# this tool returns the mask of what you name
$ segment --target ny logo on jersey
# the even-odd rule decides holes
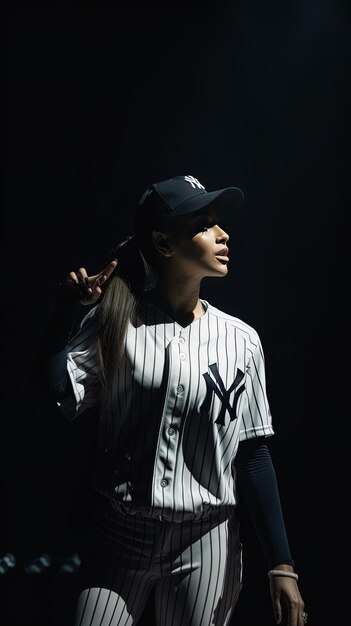
[[[205,189],[205,187],[194,177],[190,175],[188,175],[183,178],[189,183],[190,183],[193,188],[199,187],[197,188],[201,189]]]
[[[225,416],[227,410],[229,412],[231,422],[237,418],[236,411],[239,398],[245,387],[245,383],[239,386],[244,377],[244,373],[238,368],[236,376],[234,381],[230,387],[226,389],[218,370],[217,364],[214,363],[208,366],[212,376],[208,373],[203,374],[207,387],[207,391],[205,399],[201,408],[201,412],[209,413],[211,405],[213,394],[214,393],[218,396],[222,403],[220,412],[215,422],[221,425],[225,425]],[[230,395],[235,389],[233,404],[229,404]]]

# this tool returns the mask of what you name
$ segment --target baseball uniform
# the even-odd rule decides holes
[[[251,326],[203,301],[204,315],[186,327],[182,327],[151,302],[146,301],[139,306],[136,322],[129,322],[123,359],[115,375],[112,409],[107,411],[100,403],[98,367],[95,343],[98,305],[89,310],[78,332],[69,343],[67,357],[67,369],[70,382],[69,393],[57,403],[68,420],[74,419],[95,406],[99,416],[99,430],[94,479],[94,488],[107,499],[92,533],[92,548],[87,559],[83,577],[85,585],[79,597],[74,626],[119,626],[137,623],[152,587],[155,591],[157,624],[179,626],[228,625],[241,587],[242,565],[238,523],[235,513],[238,498],[234,462],[240,441],[273,435],[272,421],[266,392],[264,358],[260,338]]]

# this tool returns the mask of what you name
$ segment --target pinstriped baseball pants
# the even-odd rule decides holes
[[[152,588],[155,594],[155,626],[228,626],[241,589],[242,573],[241,545],[238,533],[238,522],[232,517],[223,519],[214,511],[202,520],[191,520],[180,523],[162,522],[157,519],[118,513],[110,507],[91,532],[88,551],[82,566],[82,581],[74,618],[74,626],[128,626],[139,622]]]

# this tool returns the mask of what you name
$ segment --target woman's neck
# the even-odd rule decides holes
[[[186,326],[202,316],[204,312],[203,307],[199,298],[200,288],[200,282],[176,281],[169,280],[169,277],[162,279],[161,276],[155,289],[149,293],[149,299],[156,305],[157,305],[173,319],[182,325]]]

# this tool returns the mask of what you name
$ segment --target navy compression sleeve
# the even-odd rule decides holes
[[[235,462],[239,494],[245,505],[264,552],[269,568],[273,568],[277,565],[285,563],[295,565],[291,555],[281,505],[276,476],[270,453],[263,437],[240,442]]]

